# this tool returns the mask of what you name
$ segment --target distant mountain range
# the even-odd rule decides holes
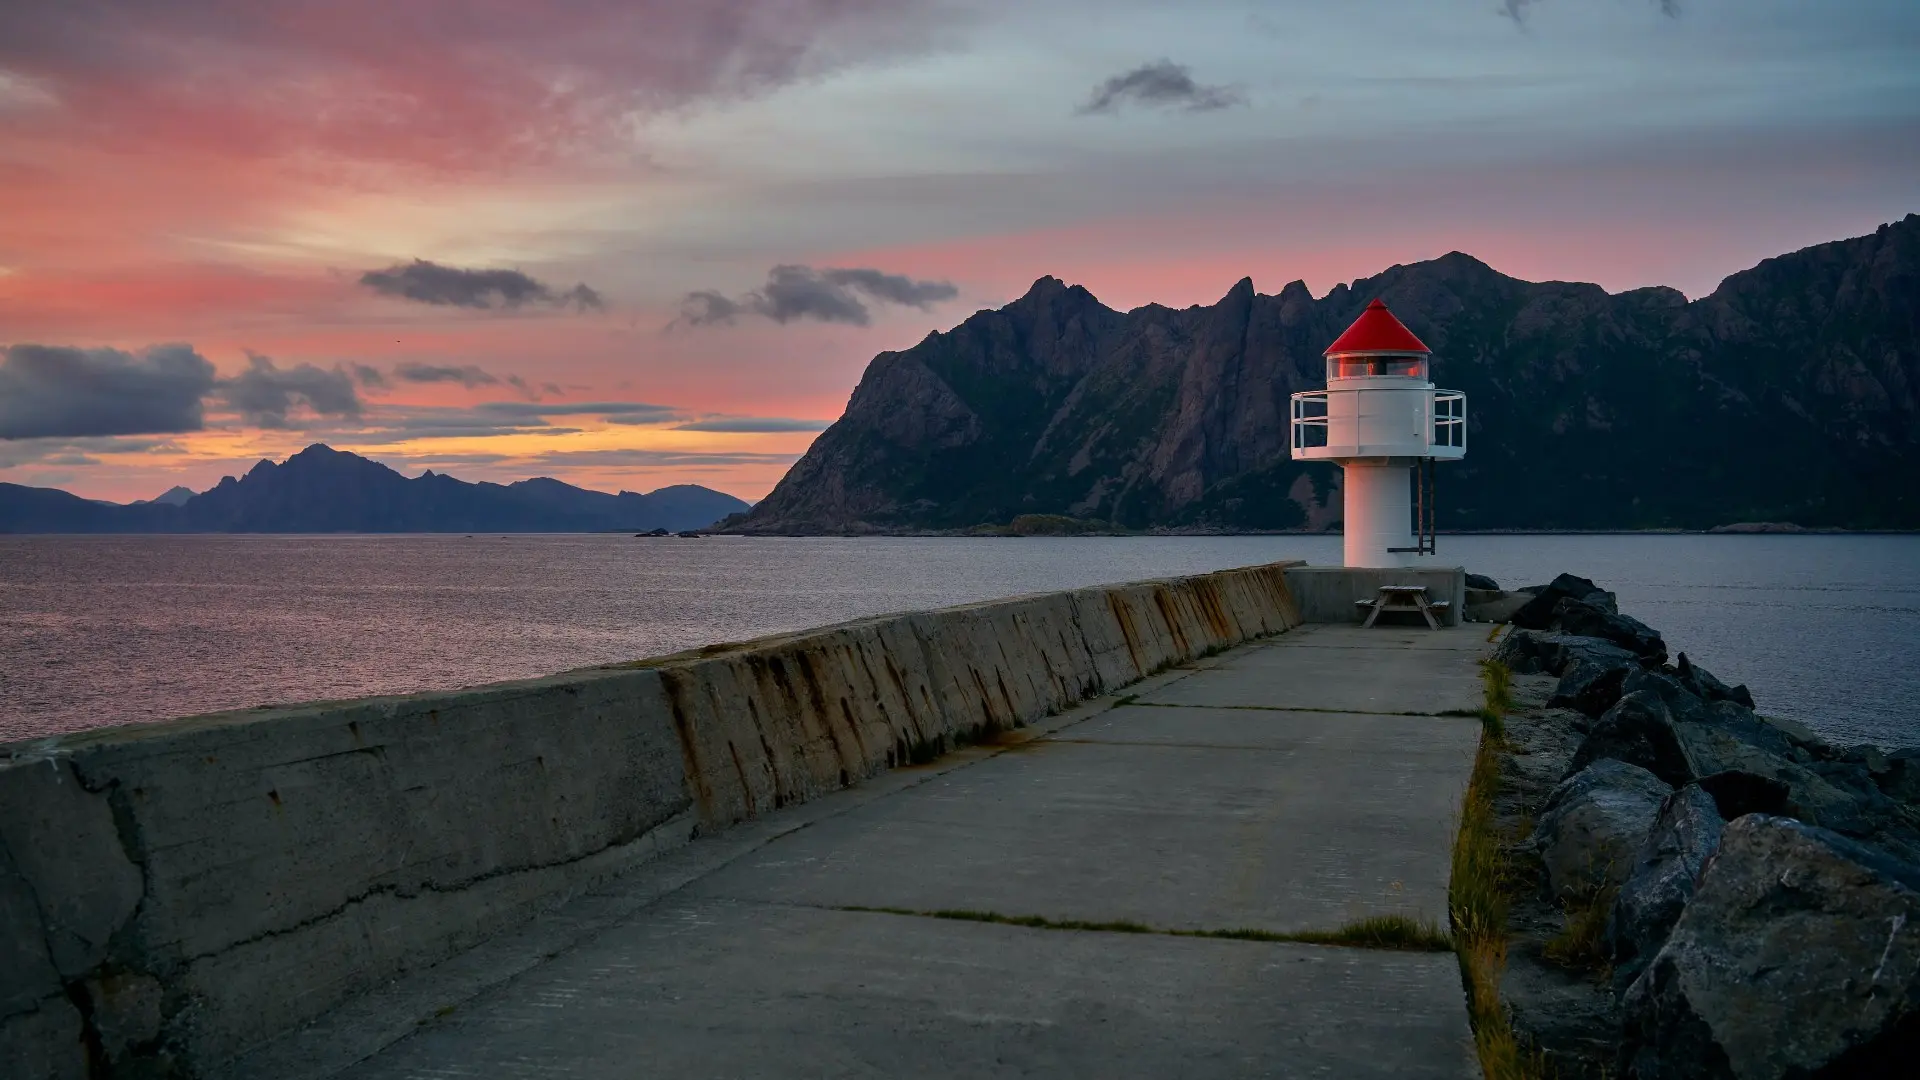
[[[240,479],[228,477],[204,494],[177,487],[154,500],[122,506],[87,500],[61,490],[0,484],[0,533],[231,532],[306,533],[339,532],[556,532],[689,530],[704,529],[724,517],[747,510],[749,504],[733,496],[696,485],[675,485],[644,494],[622,491],[618,496],[579,488],[545,477],[505,485],[465,482],[430,471],[412,480],[374,461],[316,443],[277,465],[264,459]]]
[[[1434,349],[1435,382],[1469,395],[1468,456],[1438,469],[1438,522],[1443,529],[1706,527],[1753,520],[1854,528],[1920,528],[1920,215],[1871,233],[1778,257],[1727,278],[1713,294],[1694,301],[1661,286],[1611,294],[1594,284],[1518,281],[1462,253],[1391,269],[1315,300],[1301,281],[1261,296],[1245,278],[1213,306],[1112,311],[1082,288],[1042,277],[1023,298],[871,362],[843,414],[735,530],[797,533],[962,528],[1040,513],[1138,526],[1330,529],[1339,519],[1338,468],[1289,461],[1289,394],[1324,387],[1322,350],[1377,296]]]
[[[181,505],[198,494],[187,487],[177,485],[151,500],[137,500],[131,505],[140,505],[150,503],[173,505],[177,506]]]

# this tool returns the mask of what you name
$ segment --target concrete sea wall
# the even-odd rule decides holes
[[[1284,563],[1190,577],[1049,594],[873,619],[647,661],[456,691],[244,711],[39,740],[0,748],[0,1075],[11,1077],[197,1076],[357,995],[453,955],[588,886],[703,832],[858,782],[887,767],[927,760],[960,743],[1027,723],[1185,660],[1302,622]]]

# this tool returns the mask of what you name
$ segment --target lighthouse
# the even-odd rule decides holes
[[[1428,376],[1431,350],[1387,309],[1378,298],[1325,350],[1327,389],[1292,394],[1292,459],[1334,461],[1344,469],[1344,564],[1348,567],[1381,568],[1419,566],[1419,557],[1434,554],[1434,466],[1437,461],[1459,459],[1465,455],[1465,397],[1459,392],[1436,389]]]

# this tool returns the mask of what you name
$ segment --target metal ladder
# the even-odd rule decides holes
[[[1435,493],[1436,459],[1429,457],[1417,459],[1414,467],[1414,530],[1417,546],[1388,548],[1388,552],[1427,555],[1436,554],[1436,510]]]

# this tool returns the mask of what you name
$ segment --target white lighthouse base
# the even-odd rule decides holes
[[[1415,556],[1410,552],[1396,552],[1389,549],[1415,547],[1412,531],[1411,470],[1406,464],[1393,464],[1386,461],[1344,462],[1344,566],[1351,568],[1389,568],[1415,565]]]

